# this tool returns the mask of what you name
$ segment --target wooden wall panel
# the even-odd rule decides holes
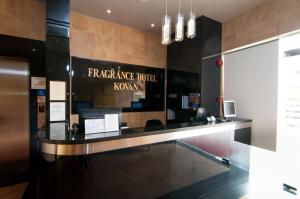
[[[165,112],[161,112],[160,111],[156,112],[131,112],[123,113],[122,116],[123,117],[122,120],[127,123],[130,128],[139,127],[145,127],[147,120],[154,119],[158,119],[165,123]]]
[[[155,111],[157,112],[128,112],[122,113],[122,122],[126,122],[129,128],[141,127],[145,127],[147,120],[156,119],[160,120],[164,125],[165,123],[165,116],[166,118],[165,112],[159,111]],[[71,127],[73,123],[79,123],[79,115],[77,114],[72,114],[71,117]]]
[[[100,60],[113,61],[146,66],[162,68],[166,68],[166,48],[160,44],[160,36],[153,33],[140,30],[103,20],[88,16],[73,12],[71,12],[71,25],[70,46],[72,55],[84,58]]]
[[[222,38],[222,51],[224,52],[236,48],[267,39],[286,33],[300,29],[300,0],[269,0],[223,23]]]
[[[31,0],[0,0],[0,34],[10,35],[13,36],[32,39],[39,40],[45,40],[45,4],[41,3]]]

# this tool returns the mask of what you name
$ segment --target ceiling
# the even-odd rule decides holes
[[[71,10],[90,16],[107,20],[124,25],[148,31],[161,31],[162,18],[165,13],[165,0],[70,0],[71,4]],[[198,16],[204,15],[218,21],[223,22],[265,1],[266,0],[193,0],[193,10],[196,14]],[[179,0],[168,0],[168,15],[172,16],[172,21],[175,22],[175,17],[178,11]],[[190,9],[190,0],[182,0],[182,10],[187,19]],[[105,11],[108,9],[112,10],[110,14]],[[156,27],[151,27],[150,23],[154,23]]]

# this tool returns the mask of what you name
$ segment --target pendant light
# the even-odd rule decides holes
[[[191,0],[191,4],[190,17],[187,24],[187,37],[190,38],[194,38],[196,35],[196,19],[195,15],[192,11],[192,0]]]
[[[166,1],[166,14],[163,18],[162,27],[162,40],[161,42],[163,45],[167,45],[171,43],[171,17],[167,15],[167,7],[168,3],[167,0]]]
[[[175,30],[175,41],[182,41],[184,38],[184,14],[181,13],[181,0],[179,0],[179,11],[177,16],[177,20]]]

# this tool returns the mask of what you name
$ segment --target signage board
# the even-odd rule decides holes
[[[164,111],[165,75],[165,69],[150,67],[114,62],[90,60],[74,57],[72,57],[72,69],[74,72],[72,79],[72,105],[73,113],[77,112],[82,108],[88,109],[91,108],[102,108],[113,107],[122,108],[122,112],[133,111]]]

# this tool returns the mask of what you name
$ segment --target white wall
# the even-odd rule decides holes
[[[252,145],[274,151],[276,150],[277,118],[277,104],[278,82],[278,41],[274,41],[269,43],[264,44],[241,50],[224,55],[224,100],[236,100],[236,105],[237,117],[253,119],[252,130]]]

